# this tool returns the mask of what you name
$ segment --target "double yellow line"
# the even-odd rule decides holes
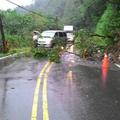
[[[43,77],[43,85],[42,98],[42,102],[43,116],[43,120],[49,120],[48,106],[47,97],[47,82],[48,76],[50,69],[51,68],[53,63],[47,62],[42,69],[38,78],[34,94],[33,104],[32,111],[31,120],[37,120],[38,108],[39,93],[40,85]]]

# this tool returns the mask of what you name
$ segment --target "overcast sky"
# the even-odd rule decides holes
[[[16,6],[10,3],[5,0],[0,0],[0,9],[5,10],[10,9],[14,9]],[[20,5],[24,5],[22,6],[28,5],[32,3],[33,3],[34,0],[9,0]]]

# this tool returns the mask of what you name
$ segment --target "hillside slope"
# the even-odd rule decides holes
[[[84,0],[86,1],[80,0],[35,0],[35,3],[29,6],[25,6],[29,9],[32,10],[36,10],[48,15],[48,14],[53,16],[55,18],[57,16],[60,22],[61,20],[62,24],[72,24],[78,29],[83,28],[91,30],[95,30],[94,29],[98,21],[106,8],[106,0]],[[20,8],[16,10],[18,10],[18,11],[22,11],[21,10]]]

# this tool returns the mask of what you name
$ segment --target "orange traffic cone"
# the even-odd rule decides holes
[[[106,86],[108,73],[109,67],[109,61],[108,56],[105,52],[104,57],[102,65],[102,82],[104,88]]]
[[[109,68],[109,61],[108,56],[105,52],[103,61],[102,66],[104,68]]]

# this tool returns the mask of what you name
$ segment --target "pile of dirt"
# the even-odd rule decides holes
[[[82,55],[81,56],[79,52],[76,48],[74,51],[75,52],[71,54],[74,54],[80,57],[90,61],[102,61],[104,56],[104,53],[99,50],[100,49],[96,49],[91,53],[93,54],[89,54],[88,50],[86,48],[84,51]],[[109,55],[108,56],[110,63],[116,63],[120,64],[120,39],[118,42],[113,45],[109,46],[106,50],[103,51],[107,51],[105,52]],[[68,48],[70,48],[69,46]]]
[[[118,42],[112,46],[108,47],[107,50],[110,61],[114,63],[120,63],[120,41]]]
[[[110,63],[116,63],[120,64],[120,41],[118,42],[113,45],[108,47],[105,51],[106,54],[107,52],[108,56]],[[85,53],[86,56],[82,58],[86,58],[87,60],[94,61],[102,61],[104,56],[104,54],[99,51],[101,50],[95,50],[97,51],[93,52],[91,56],[88,54],[86,55]]]

